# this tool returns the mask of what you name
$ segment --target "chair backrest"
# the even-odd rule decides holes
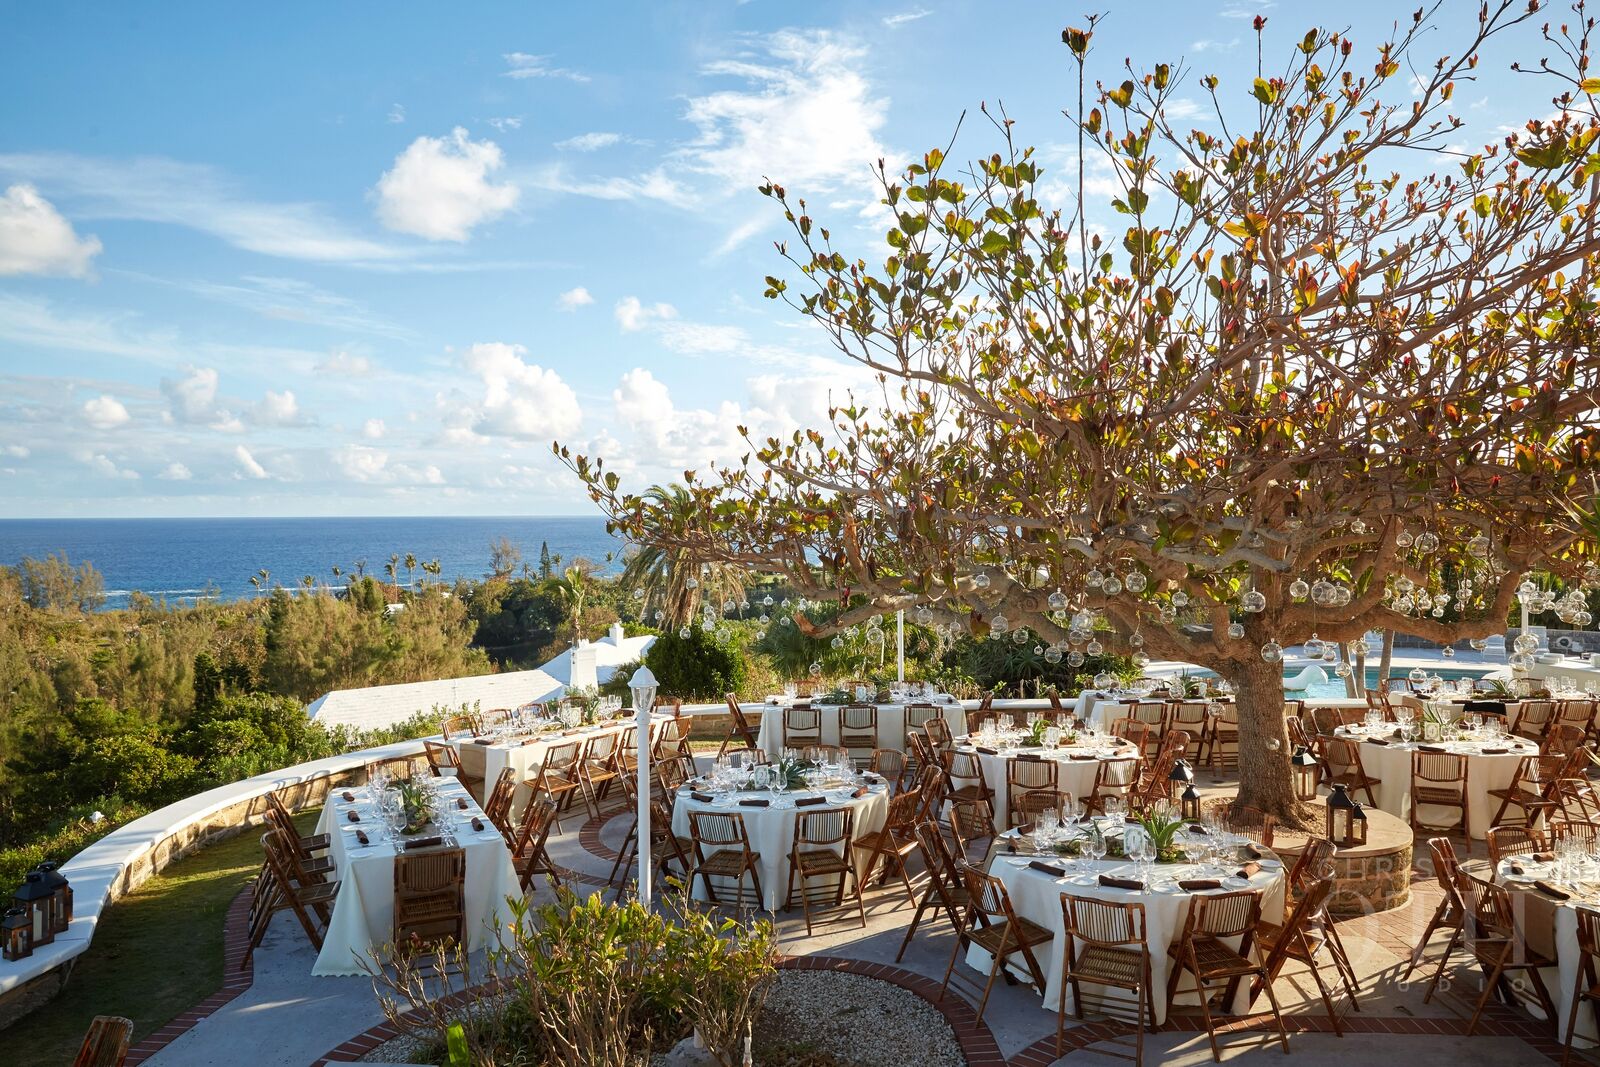
[[[1196,732],[1205,725],[1207,717],[1207,703],[1202,701],[1179,701],[1171,704],[1167,722],[1167,729],[1178,728]]]
[[[1236,732],[1239,726],[1239,708],[1237,704],[1231,701],[1219,702],[1213,721],[1213,729],[1214,733],[1219,730]]]
[[[938,751],[949,750],[953,745],[953,736],[947,720],[941,716],[927,719],[923,725],[923,729],[926,739],[933,750]]]
[[[457,753],[457,761],[461,775],[481,782],[487,776],[487,746],[469,742],[461,745]]]
[[[1359,745],[1350,739],[1323,735],[1320,740],[1324,757],[1331,775],[1337,778],[1349,775],[1364,774]]]
[[[471,715],[459,715],[446,718],[441,725],[442,736],[447,741],[456,736],[476,737],[479,732],[479,724]]]
[[[608,763],[613,759],[619,746],[620,733],[612,731],[607,731],[595,735],[589,739],[585,747],[582,759],[586,764]]]
[[[1332,862],[1337,852],[1336,846],[1328,838],[1312,837],[1307,840],[1291,869],[1289,881],[1292,890],[1301,891],[1313,881],[1329,876],[1332,872]]]
[[[537,855],[544,850],[550,830],[556,820],[557,810],[555,802],[543,795],[532,798],[524,810],[522,820],[515,837],[515,852],[519,859]]]
[[[441,775],[445,769],[454,769],[459,767],[459,763],[454,746],[441,742],[437,742],[430,740],[424,740],[425,753],[431,770],[436,777]]]
[[[976,780],[981,782],[985,779],[981,762],[975,753],[956,750],[948,753],[947,772],[951,778],[967,781]]]
[[[1461,866],[1451,841],[1445,837],[1429,838],[1428,846],[1434,867],[1435,876],[1443,892],[1459,910],[1462,906],[1459,889]]]
[[[1587,907],[1577,907],[1573,909],[1577,923],[1577,939],[1579,948],[1584,957],[1583,966],[1586,987],[1591,989],[1597,984],[1597,957],[1600,957],[1600,913]]]
[[[1458,785],[1464,797],[1467,788],[1468,770],[1468,761],[1465,755],[1412,750],[1412,770],[1413,780],[1428,783],[1429,787]]]
[[[1322,912],[1333,889],[1334,883],[1331,877],[1323,877],[1312,882],[1295,905],[1264,963],[1267,975],[1273,975],[1281,965],[1285,956],[1298,945],[1303,949],[1307,947],[1304,942],[1305,931],[1310,922]]]
[[[1192,897],[1189,922],[1191,932],[1219,938],[1241,937],[1247,939],[1239,952],[1248,958],[1248,942],[1260,920],[1260,895],[1255,890],[1245,890],[1216,894],[1200,894]]]
[[[920,790],[912,789],[901,793],[891,798],[888,812],[884,826],[885,830],[904,834],[909,833],[915,824],[922,805],[922,795]]]
[[[878,716],[878,708],[872,704],[852,703],[841,707],[839,722],[841,734],[850,733],[861,733],[870,734],[875,745]]]
[[[1512,905],[1509,893],[1502,887],[1461,870],[1457,883],[1464,914],[1463,930],[1470,948],[1474,942],[1483,939],[1497,941],[1504,939],[1517,940],[1517,932],[1512,917]]]
[[[967,713],[967,724],[969,732],[974,733],[978,732],[985,723],[998,722],[1000,713],[988,705],[992,699],[992,694],[986,694],[980,708]]]
[[[892,786],[898,784],[904,776],[907,763],[905,754],[895,749],[886,749],[880,748],[873,751],[869,766],[872,771],[885,778]]]
[[[821,724],[821,713],[819,709],[810,705],[797,705],[783,709],[783,726],[785,734],[795,733],[820,736]]]
[[[693,811],[689,813],[691,837],[698,845],[717,847],[726,846],[737,846],[748,851],[748,838],[743,817],[740,813]]]
[[[1557,724],[1572,726],[1579,730],[1580,736],[1588,730],[1593,723],[1595,712],[1595,702],[1587,699],[1567,699],[1559,702],[1555,718]]]
[[[1019,757],[1013,757],[1006,760],[1006,779],[1008,788],[1014,794],[1019,791],[1047,790],[1054,791],[1058,783],[1059,764],[1053,759],[1027,759]]]
[[[484,814],[494,826],[504,829],[518,783],[518,774],[513,768],[507,767],[501,771],[484,806]]]
[[[1099,761],[1094,789],[1098,793],[1125,791],[1136,783],[1143,760],[1129,757],[1107,759]]]
[[[124,1062],[133,1030],[132,1020],[122,1017],[100,1015],[95,1017],[86,1033],[79,1051],[73,1063],[73,1067],[120,1067]]]
[[[963,877],[968,891],[969,907],[975,916],[979,916],[984,925],[994,922],[1011,920],[1014,916],[1011,900],[1003,882],[998,878],[988,874],[974,866],[969,865],[963,868]]]
[[[542,774],[556,773],[561,774],[568,771],[579,761],[580,741],[570,741],[551,745],[546,751],[541,769]]]
[[[1112,725],[1111,733],[1115,736],[1136,746],[1142,754],[1150,740],[1151,728],[1148,724],[1134,719],[1125,717],[1115,721]]]
[[[826,808],[796,813],[793,849],[798,850],[842,847],[843,854],[849,855],[852,833],[853,814],[849,809],[839,808]]]
[[[1148,952],[1146,916],[1143,904],[1136,902],[1118,902],[1063,893],[1061,899],[1064,932],[1069,939],[1091,946],[1126,949],[1135,947]],[[1076,960],[1066,960],[1069,967]]]
[[[1544,700],[1528,700],[1522,702],[1512,723],[1511,732],[1531,739],[1541,739],[1554,716],[1555,706],[1554,701]]]
[[[1576,841],[1591,850],[1600,839],[1600,828],[1592,823],[1583,823],[1566,820],[1557,820],[1550,823],[1548,827],[1551,846],[1554,847],[1566,841]]]
[[[1185,756],[1194,736],[1188,730],[1176,729],[1167,731],[1162,741],[1162,755],[1170,754],[1174,760]]]
[[[1487,830],[1485,838],[1491,865],[1496,865],[1504,858],[1519,855],[1529,855],[1547,850],[1547,843],[1543,832],[1535,828],[1523,826],[1499,826]]]
[[[1582,746],[1585,735],[1585,728],[1571,723],[1557,722],[1549,726],[1541,744],[1541,751],[1545,753],[1564,756],[1570,755]]]
[[[930,876],[947,890],[953,890],[961,886],[962,880],[958,863],[950,851],[941,829],[936,821],[928,820],[917,824],[913,830],[924,858],[924,862]]]
[[[1162,702],[1150,702],[1146,701],[1137,703],[1134,708],[1132,717],[1158,731],[1165,725],[1166,715],[1166,704]]]
[[[1288,715],[1285,722],[1288,737],[1292,747],[1305,747],[1310,748],[1312,743],[1303,721],[1299,715]]]
[[[730,692],[725,695],[725,699],[735,731],[748,748],[755,749],[759,747],[755,732],[737,699],[736,694]]]

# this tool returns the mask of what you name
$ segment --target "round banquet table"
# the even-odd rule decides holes
[[[969,741],[956,745],[957,751],[975,754],[982,768],[986,782],[994,794],[994,824],[997,831],[1006,831],[1009,794],[1007,783],[1007,766],[1009,758],[1024,754],[1037,755],[1059,763],[1057,790],[1063,793],[1070,793],[1077,802],[1092,793],[1100,762],[1105,759],[1138,757],[1139,753],[1132,746],[1094,747],[1079,745],[1060,748],[1051,753],[1039,747],[993,748],[976,746]]]
[[[1489,797],[1489,791],[1509,788],[1522,758],[1539,752],[1535,744],[1513,736],[1492,741],[1406,742],[1393,738],[1394,724],[1385,722],[1372,731],[1364,725],[1337,727],[1335,736],[1357,740],[1362,766],[1368,776],[1381,780],[1372,789],[1379,808],[1410,823],[1411,757],[1419,745],[1467,756],[1467,807],[1471,837],[1482,841],[1499,802]],[[1447,810],[1423,813],[1429,822],[1437,822],[1449,818]],[[1366,792],[1357,789],[1351,795],[1361,802]]]
[[[790,792],[778,800],[767,790],[745,790],[707,802],[694,799],[687,788],[680,790],[673,803],[672,832],[686,839],[690,838],[689,812],[696,811],[741,815],[752,851],[758,854],[757,864],[765,909],[776,912],[783,907],[788,888],[790,850],[793,845],[797,815],[846,807],[853,812],[852,836],[857,839],[884,826],[888,814],[889,794],[886,784],[875,784],[863,797],[851,797],[848,790],[813,789]],[[853,849],[855,867],[858,877],[864,869],[867,852]],[[693,888],[695,899],[706,899],[704,879],[695,878]],[[795,807],[795,800],[823,797],[826,803]],[[720,897],[733,889],[716,886]]]
[[[906,752],[905,724],[907,703],[874,703],[877,710],[877,747]],[[786,703],[769,703],[760,706],[762,713],[757,739],[759,747],[775,760],[781,754],[783,746],[783,721]],[[843,705],[813,704],[820,714],[821,744],[836,746],[840,743],[840,716]],[[951,697],[942,695],[926,703],[933,703],[948,724],[953,736],[967,732],[965,708]]]
[[[1575,982],[1581,966],[1581,952],[1578,946],[1576,908],[1600,909],[1600,882],[1588,880],[1573,884],[1560,877],[1557,863],[1537,862],[1526,856],[1515,856],[1501,861],[1495,873],[1496,881],[1511,890],[1515,921],[1527,939],[1530,951],[1556,961],[1557,967],[1540,969],[1540,975],[1557,1010],[1557,1039],[1564,1041],[1571,1010]],[[1576,1047],[1594,1046],[1600,1040],[1594,1011],[1580,1008],[1576,1021]],[[1534,885],[1539,881],[1569,895],[1566,901],[1556,898]]]
[[[1274,857],[1259,861],[1261,869],[1248,879],[1229,880],[1218,890],[1185,891],[1176,884],[1181,880],[1216,877],[1216,869],[1188,863],[1155,865],[1153,887],[1142,891],[1100,886],[1098,875],[1135,878],[1135,864],[1122,859],[1088,860],[1046,858],[1042,861],[1069,868],[1070,873],[1065,879],[1030,867],[1036,857],[1001,853],[994,859],[989,872],[1004,882],[1016,913],[1055,934],[1049,947],[1035,952],[1048,980],[1042,1007],[1055,1012],[1062,994],[1063,917],[1060,898],[1065,894],[1120,902],[1138,902],[1144,906],[1152,975],[1152,999],[1158,1023],[1165,1020],[1167,1008],[1165,992],[1170,972],[1168,949],[1183,930],[1192,897],[1249,888],[1261,894],[1261,915],[1270,921],[1281,922],[1286,900],[1287,876],[1283,863]],[[1237,1015],[1248,1009],[1250,982],[1241,983],[1230,1008]],[[969,950],[967,963],[987,973],[992,957],[975,946]],[[1126,998],[1131,1008],[1132,996],[1125,991],[1084,983],[1100,998]],[[1070,994],[1065,1007],[1073,1008]]]

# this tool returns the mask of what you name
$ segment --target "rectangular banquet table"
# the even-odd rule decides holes
[[[459,755],[471,748],[482,749],[485,794],[492,789],[502,770],[509,767],[517,772],[518,784],[511,810],[519,813],[524,809],[532,791],[530,781],[538,775],[548,752],[555,745],[574,742],[579,743],[579,756],[589,740],[598,735],[612,733],[620,734],[635,723],[633,717],[607,723],[539,733],[525,738],[498,739],[484,738],[457,738],[450,740],[464,764],[475,758],[475,754]],[[668,713],[653,713],[652,718],[652,737],[672,715]]]
[[[1523,757],[1538,753],[1537,745],[1511,736],[1492,742],[1429,742],[1451,754],[1467,755],[1467,797],[1469,826],[1473,840],[1483,840],[1499,802],[1489,797],[1489,791],[1508,789]],[[1411,793],[1411,756],[1419,742],[1403,742],[1388,736],[1394,724],[1385,724],[1377,731],[1389,743],[1380,745],[1367,740],[1368,732],[1365,727],[1339,727],[1334,734],[1357,740],[1362,765],[1367,775],[1381,780],[1372,788],[1379,809],[1409,822]],[[1422,812],[1424,820],[1431,823],[1447,821],[1449,812],[1440,810]],[[1365,791],[1357,790],[1351,793],[1357,801],[1365,802]]]
[[[907,703],[877,703],[877,747],[906,751],[905,726]],[[758,746],[772,758],[779,757],[783,746],[783,718],[785,707],[782,703],[761,705],[762,719],[758,733]],[[841,705],[813,704],[820,713],[821,743],[834,746],[839,745]],[[939,708],[953,735],[961,735],[967,732],[966,713],[962,705],[950,698],[941,701],[929,701]]]
[[[984,773],[985,781],[994,795],[994,826],[997,831],[1008,830],[1009,791],[1007,781],[1007,767],[1009,759],[1024,753],[1057,761],[1057,788],[1060,793],[1069,794],[1079,806],[1093,791],[1102,760],[1136,758],[1138,751],[1120,744],[1095,747],[1081,746],[1062,747],[1049,753],[1038,747],[1020,747],[1012,751],[999,749],[992,753],[983,751],[969,742],[958,743],[957,750],[976,755]]]
[[[311,974],[318,976],[365,974],[358,961],[392,940],[394,913],[394,861],[398,851],[383,828],[380,814],[363,787],[352,791],[354,802],[343,801],[344,789],[330,792],[315,831],[330,834],[330,853],[340,885],[322,948]],[[448,777],[437,780],[440,799],[450,819],[458,823],[454,831],[467,859],[464,889],[465,928],[469,952],[494,944],[494,931],[510,919],[506,897],[522,895],[509,850],[501,834],[485,818],[476,802],[461,784]],[[483,820],[484,830],[475,833],[470,824],[474,815]],[[355,830],[364,830],[371,843],[361,846]],[[455,806],[456,797],[468,798],[468,808],[462,811]],[[361,819],[351,824],[346,814],[354,809]]]
[[[1055,1012],[1062,995],[1061,973],[1064,932],[1061,897],[1065,894],[1122,902],[1136,902],[1144,905],[1152,978],[1151,998],[1158,1023],[1166,1021],[1166,991],[1171,961],[1167,949],[1179,936],[1187,919],[1190,900],[1196,895],[1249,888],[1261,893],[1261,916],[1270,921],[1282,922],[1288,878],[1281,862],[1271,860],[1245,884],[1220,890],[1191,893],[1178,888],[1175,881],[1215,876],[1192,864],[1156,865],[1157,888],[1141,892],[1101,886],[1096,881],[1098,874],[1132,878],[1136,865],[1122,859],[1078,860],[1076,880],[1058,878],[1030,867],[1031,856],[998,854],[989,871],[1004,883],[1017,915],[1039,925],[1055,934],[1050,946],[1034,950],[1047,979],[1042,1007]],[[966,957],[969,964],[987,973],[992,957],[974,945]],[[1250,982],[1243,982],[1229,1009],[1239,1015],[1248,1010]],[[1125,991],[1084,983],[1101,999],[1125,998],[1131,1009],[1132,997]],[[1185,978],[1185,989],[1192,989],[1192,978]],[[1070,1012],[1073,1006],[1069,994],[1065,1005]],[[1060,865],[1063,861],[1051,858],[1050,862]]]

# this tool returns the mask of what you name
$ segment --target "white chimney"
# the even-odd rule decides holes
[[[597,686],[596,659],[596,650],[590,642],[584,641],[572,650],[570,678],[567,685],[571,689]]]
[[[624,627],[619,621],[614,623],[609,627],[608,636],[612,644],[620,648],[624,640]]]

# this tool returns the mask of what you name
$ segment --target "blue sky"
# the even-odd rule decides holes
[[[12,9],[0,58],[0,516],[586,514],[590,505],[548,451],[552,438],[601,454],[639,484],[742,453],[738,423],[763,433],[820,423],[829,398],[864,382],[804,321],[760,296],[782,220],[754,188],[765,173],[808,198],[845,246],[870,255],[882,236],[868,168],[878,156],[902,162],[947,141],[962,110],[970,111],[955,154],[984,155],[996,144],[976,106],[1002,99],[1024,140],[1065,175],[1069,68],[1058,36],[1077,6],[950,2],[780,4],[707,0],[699,3],[398,5],[33,4]],[[1123,55],[1141,67],[1182,56],[1244,97],[1254,72],[1253,14],[1267,14],[1269,50],[1289,48],[1328,4],[1114,3],[1096,41],[1095,72],[1118,81]],[[1509,60],[1539,56],[1536,27],[1520,28],[1483,62],[1481,81],[1455,98],[1474,143],[1550,109],[1548,85],[1507,73]],[[1338,4],[1359,44],[1376,45],[1399,10],[1389,3]],[[1448,0],[1425,52],[1450,51],[1471,25],[1477,3]]]

